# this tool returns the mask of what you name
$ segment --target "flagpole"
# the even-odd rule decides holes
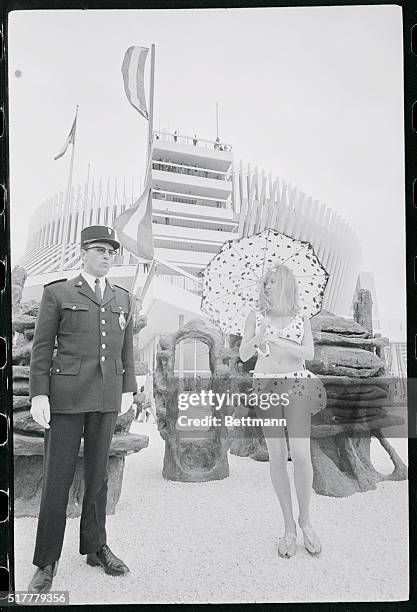
[[[134,205],[120,214],[114,221],[114,225],[121,243],[129,251],[136,255],[137,259],[144,257],[148,263],[153,258],[154,252],[152,241],[152,203],[151,199],[152,193],[151,187],[154,107],[155,44],[151,44],[151,62],[149,80],[149,110],[146,109],[145,80],[145,63],[149,54],[149,47],[133,46],[128,48],[125,54],[121,68],[126,95],[131,104],[148,122],[148,126],[145,183],[142,194]],[[141,264],[138,260],[131,288],[131,292],[135,295]],[[129,235],[133,230],[133,226],[124,234],[126,224],[131,223],[137,223],[135,237]],[[134,217],[139,212],[139,219]],[[138,245],[143,242],[143,249]]]
[[[155,63],[155,44],[151,44],[151,62],[150,85],[149,110],[148,140],[148,161],[151,156],[152,143],[153,139],[153,126],[154,104],[154,85]]]
[[[63,227],[61,241],[61,250],[60,263],[59,274],[62,279],[63,275],[63,270],[65,261],[66,239],[66,235],[68,224],[68,216],[69,212],[71,195],[72,185],[72,179],[74,159],[75,144],[76,134],[76,126],[75,128],[74,135],[72,144],[72,148],[70,165],[66,196],[63,215]],[[77,119],[79,106],[77,104],[76,108],[75,127]]]
[[[148,158],[147,171],[145,177],[145,184],[150,178],[149,189],[151,193],[152,187],[151,183],[152,179],[152,155],[153,133],[154,104],[154,94],[155,60],[155,45],[153,42],[151,45],[151,61],[150,84],[149,111],[149,116],[148,149]]]
[[[149,175],[152,171],[152,155],[153,133],[154,98],[154,87],[155,65],[155,44],[152,43],[151,48],[150,85],[149,103],[148,126],[148,136],[147,161],[145,175],[145,186],[149,179]],[[139,275],[140,261],[137,265],[131,288],[131,291],[135,296],[137,291],[135,286]]]

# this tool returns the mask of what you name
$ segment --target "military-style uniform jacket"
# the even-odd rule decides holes
[[[96,411],[107,412],[120,410],[122,392],[136,392],[137,388],[134,370],[132,318],[126,326],[130,304],[130,295],[128,291],[107,282],[101,305],[85,279],[81,275],[74,279],[54,282],[44,287],[35,332],[30,367],[30,396],[48,395],[52,413],[76,413]],[[53,356],[55,343],[57,343],[57,353]]]

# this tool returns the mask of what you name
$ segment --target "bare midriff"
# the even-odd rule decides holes
[[[269,356],[258,355],[258,358],[254,370],[255,373],[259,373],[280,374],[290,372],[296,372],[305,368],[305,364],[304,359],[293,356],[284,348],[279,347],[274,342],[269,342],[270,350]],[[274,329],[281,330],[291,323],[294,317],[274,317],[266,316],[266,322]],[[265,349],[265,341],[260,345],[263,350]],[[294,340],[293,344],[300,346]],[[269,336],[265,335],[265,340],[267,340]],[[292,341],[287,339],[288,343]]]
[[[303,370],[305,366],[304,360],[291,355],[284,349],[283,349],[270,342],[270,353],[268,357],[259,355],[253,372],[256,372],[274,374],[278,374]],[[293,342],[295,346],[297,343]]]

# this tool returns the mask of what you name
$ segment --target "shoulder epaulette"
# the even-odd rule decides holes
[[[44,287],[51,286],[49,285],[55,284],[61,282],[67,281],[67,279],[65,278],[61,278],[63,279],[58,279],[50,282],[44,285]]]
[[[114,287],[115,287],[119,288],[123,290],[129,294],[131,294],[131,292],[127,289],[126,288],[114,283],[112,283]]]

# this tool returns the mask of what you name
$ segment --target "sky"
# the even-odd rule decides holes
[[[216,136],[216,101],[219,105],[219,131],[221,139],[233,145],[234,158],[283,178],[342,215],[354,227],[362,245],[362,270],[374,272],[380,317],[405,319],[405,243],[402,27],[400,6],[312,7],[198,10],[18,11],[9,14],[9,89],[10,125],[11,237],[12,264],[24,254],[31,215],[40,203],[66,187],[70,155],[54,161],[70,130],[77,104],[79,110],[73,184],[84,183],[90,163],[90,178],[134,182],[136,193],[144,173],[148,123],[127,103],[120,68],[127,48],[132,45],[156,46],[154,129],[165,128],[213,140]]]

